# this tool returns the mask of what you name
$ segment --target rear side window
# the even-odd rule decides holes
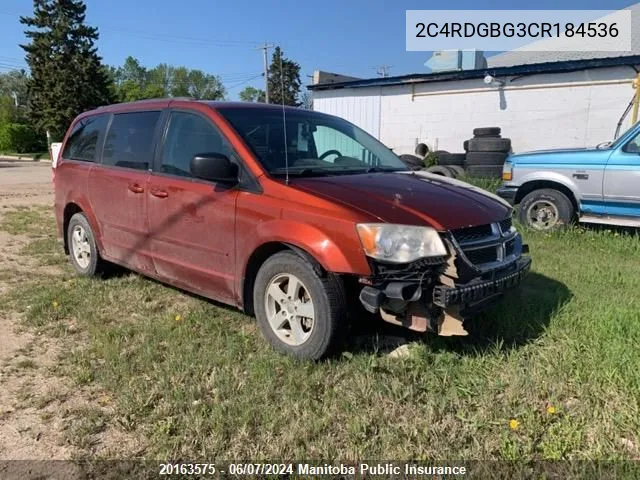
[[[102,164],[142,170],[148,170],[152,162],[154,147],[153,141],[155,131],[161,112],[157,111],[138,112],[115,114],[112,121],[106,137],[102,160]]]
[[[108,115],[104,114],[95,116],[85,117],[76,123],[66,143],[62,156],[65,159],[77,160],[91,162],[95,162],[97,159],[98,142],[105,130],[108,120]]]

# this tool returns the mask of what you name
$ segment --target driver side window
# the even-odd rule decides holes
[[[627,153],[631,153],[640,154],[640,133],[639,133],[624,146],[622,150]]]
[[[210,153],[220,153],[232,158],[232,148],[214,125],[199,115],[183,112],[171,112],[168,129],[162,153],[161,173],[186,177],[192,177],[190,170],[191,159],[197,154]]]

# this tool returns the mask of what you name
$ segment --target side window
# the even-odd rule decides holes
[[[640,134],[638,134],[625,145],[622,150],[625,152],[630,153],[636,153],[636,154],[640,153]]]
[[[170,116],[169,125],[162,153],[161,172],[178,176],[191,177],[190,168],[190,162],[194,155],[206,153],[220,153],[232,158],[233,149],[215,126],[199,115],[182,112],[172,112]]]
[[[91,162],[95,162],[97,154],[98,140],[105,129],[108,121],[108,115],[102,114],[83,118],[75,125],[66,143],[62,156],[62,158],[76,160]]]
[[[138,112],[115,114],[107,134],[103,154],[103,164],[142,170],[147,170],[152,162],[154,148],[153,141],[155,131],[161,112],[157,111],[149,111],[145,112]]]

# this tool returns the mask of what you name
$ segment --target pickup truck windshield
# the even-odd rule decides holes
[[[286,145],[289,174],[309,176],[339,175],[368,172],[400,171],[408,169],[391,150],[361,129],[340,118],[310,111],[287,109],[285,117],[286,121]],[[286,173],[285,156],[285,142],[283,113],[281,109],[264,107],[251,108],[241,107],[222,107],[217,110],[222,114],[249,146],[265,169],[272,175],[281,175]]]

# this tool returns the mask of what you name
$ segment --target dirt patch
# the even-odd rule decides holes
[[[0,160],[0,202],[0,208],[6,208],[14,206],[41,205],[53,205],[52,180],[52,171],[50,163],[40,162],[9,162]]]
[[[116,457],[124,452],[135,453],[143,448],[133,437],[108,424],[112,412],[111,400],[99,391],[89,388],[80,388],[60,372],[60,356],[68,347],[63,340],[36,333],[23,327],[19,313],[6,310],[0,313],[0,416],[0,460],[21,459],[36,460],[67,459],[88,456]],[[24,206],[52,205],[53,200],[50,165],[41,163],[15,162],[0,171],[0,215]],[[38,265],[34,257],[24,254],[24,249],[34,239],[26,235],[13,235],[0,229],[0,299],[11,291],[16,284],[41,274],[62,275],[61,267]],[[0,161],[0,168],[10,163]]]

